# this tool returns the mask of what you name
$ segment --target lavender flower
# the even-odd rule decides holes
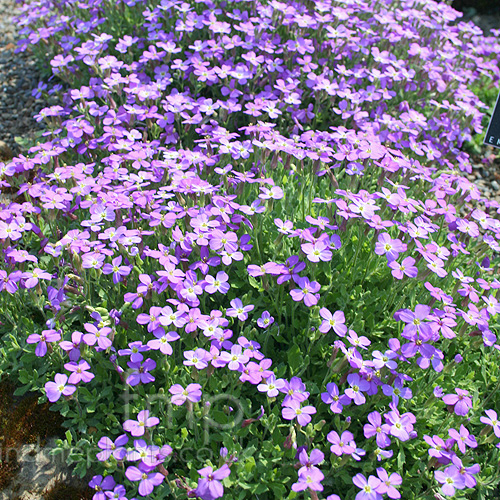
[[[61,374],[59,373],[55,375],[54,382],[47,382],[45,385],[45,391],[48,398],[50,402],[55,402],[60,399],[61,395],[68,396],[72,395],[76,390],[76,386],[68,384],[68,379],[67,375]]]
[[[222,467],[214,471],[212,467],[208,466],[197,471],[201,476],[198,482],[198,485],[195,491],[197,496],[198,496],[204,500],[211,500],[222,497],[224,493],[224,489],[221,481],[230,475],[230,469],[226,463]]]

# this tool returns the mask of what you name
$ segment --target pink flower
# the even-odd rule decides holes
[[[466,427],[462,424],[460,427],[460,432],[453,428],[449,429],[448,433],[452,439],[456,442],[459,449],[462,453],[466,453],[466,446],[469,446],[471,448],[476,448],[478,445],[475,436],[470,434]]]
[[[208,363],[211,359],[210,354],[205,350],[201,348],[198,348],[195,350],[184,351],[184,357],[187,359],[182,363],[187,366],[195,366],[199,371],[207,367]]]

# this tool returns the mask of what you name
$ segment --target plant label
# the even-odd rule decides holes
[[[500,93],[497,99],[496,104],[487,130],[484,141],[484,145],[485,144],[500,148]]]

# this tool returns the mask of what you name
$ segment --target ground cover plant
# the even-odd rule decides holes
[[[184,498],[378,500],[383,499],[498,498],[500,422],[498,318],[499,204],[482,198],[466,175],[472,168],[463,144],[482,131],[484,107],[476,93],[498,82],[500,44],[471,24],[462,23],[453,8],[427,0],[289,2],[267,1],[39,1],[25,3],[19,21],[24,38],[19,50],[32,50],[46,66],[47,79],[33,93],[59,99],[35,118],[46,122],[46,133],[28,154],[1,166],[4,199],[0,213],[2,370],[19,378],[18,394],[35,391],[65,417],[66,435],[58,446],[82,477],[91,473],[95,499]]]

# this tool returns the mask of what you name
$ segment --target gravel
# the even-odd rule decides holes
[[[26,150],[17,144],[15,138],[19,137],[25,140],[33,140],[35,132],[42,128],[32,117],[45,105],[31,96],[31,90],[37,86],[40,79],[39,74],[36,68],[34,59],[25,53],[15,53],[16,42],[18,37],[16,30],[17,26],[12,17],[18,13],[16,2],[12,0],[0,0],[0,161],[5,161]]]

